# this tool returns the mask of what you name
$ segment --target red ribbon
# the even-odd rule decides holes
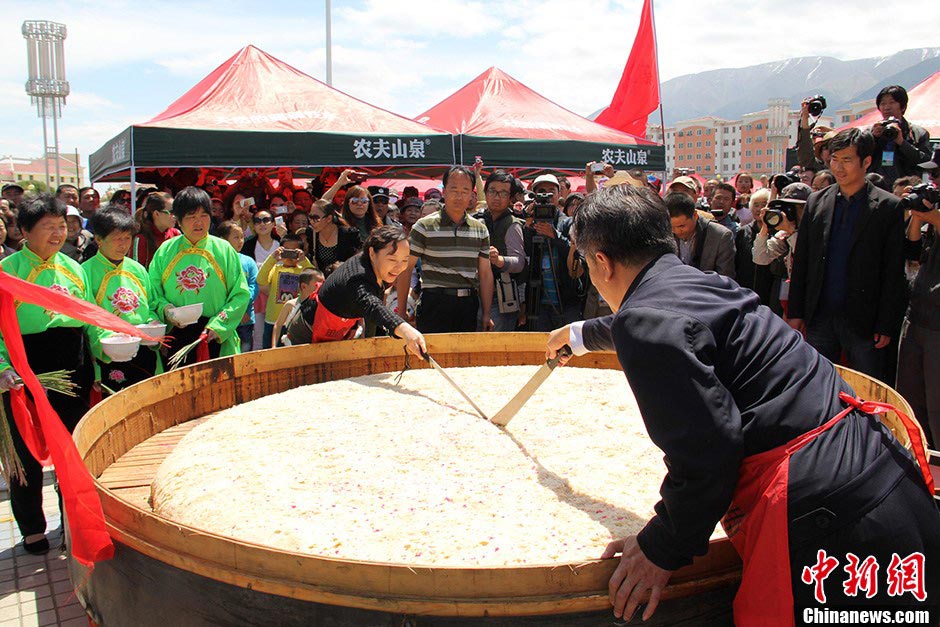
[[[894,412],[901,421],[911,441],[913,454],[923,477],[929,492],[932,496],[935,491],[934,483],[928,460],[925,455],[927,448],[920,435],[921,431],[915,422],[897,407],[890,404],[876,401],[863,401],[844,392],[839,392],[839,399],[856,409],[868,414],[886,413],[890,411]]]
[[[16,313],[15,301],[33,304],[102,328],[152,341],[159,341],[122,319],[84,300],[27,282],[0,270],[0,329],[13,367],[22,379],[32,398],[28,399],[22,389],[11,394],[14,421],[30,452],[44,465],[54,464],[69,525],[72,555],[82,565],[93,569],[94,562],[110,559],[114,553],[114,546],[107,531],[102,509],[93,479],[85,466],[70,434],[50,404],[42,387],[29,365]]]
[[[32,456],[44,466],[48,466],[53,463],[38,419],[38,414],[35,405],[22,388],[10,389],[12,410],[16,427]]]

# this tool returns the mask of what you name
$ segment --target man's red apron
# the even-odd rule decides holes
[[[794,621],[794,606],[789,558],[788,523],[787,508],[789,461],[791,456],[856,409],[871,414],[895,411],[904,424],[913,445],[914,454],[930,493],[935,491],[919,430],[911,419],[891,405],[877,402],[864,402],[840,392],[840,399],[849,406],[824,424],[785,444],[743,460],[731,506],[722,521],[724,529],[743,561],[742,581],[734,602],[735,625],[792,625]]]
[[[311,342],[313,343],[343,340],[355,326],[360,318],[343,318],[332,313],[319,300],[319,290],[323,283],[319,283],[310,297],[315,299],[317,304],[311,329]]]

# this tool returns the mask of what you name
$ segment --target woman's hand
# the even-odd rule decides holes
[[[406,341],[406,347],[410,352],[419,357],[423,357],[427,352],[427,348],[424,336],[415,328],[406,322],[400,324],[395,328],[394,332],[396,336]]]
[[[18,383],[18,374],[11,368],[9,368],[1,373],[0,374],[0,392],[5,392],[12,389],[18,389],[22,387],[22,383]]]
[[[164,319],[173,326],[177,328],[183,328],[179,321],[175,316],[172,311],[175,308],[171,305],[167,305],[164,309]]]

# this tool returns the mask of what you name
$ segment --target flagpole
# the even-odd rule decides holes
[[[656,61],[656,78],[659,94],[659,108],[661,123],[661,139],[665,154],[666,137],[663,107],[663,94],[659,71],[658,46],[658,42],[656,32],[655,19],[654,0],[650,0],[650,13],[652,22],[653,34],[654,53]],[[664,175],[669,174],[666,170],[665,155],[664,153]]]

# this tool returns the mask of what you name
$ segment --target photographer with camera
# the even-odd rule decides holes
[[[914,280],[908,309],[901,333],[896,384],[897,390],[909,403],[935,449],[940,440],[940,292],[934,288],[940,283],[940,246],[936,245],[935,235],[940,227],[940,193],[933,185],[921,184],[914,187],[901,201],[901,207],[911,210],[911,217],[906,232],[905,255],[909,260],[922,262]],[[923,227],[933,242],[925,252]]]
[[[545,174],[536,178],[530,188],[536,197],[528,211],[524,233],[526,255],[528,259],[529,273],[526,301],[526,313],[529,331],[549,331],[579,318],[579,304],[577,284],[566,269],[570,243],[567,235],[571,220],[558,209],[560,186],[555,175]]]
[[[883,377],[886,348],[897,334],[903,314],[905,288],[903,242],[903,212],[898,210],[899,199],[866,181],[865,173],[871,163],[875,142],[869,131],[849,127],[831,139],[832,156],[830,166],[838,184],[810,196],[798,229],[799,235],[794,255],[789,294],[788,323],[797,330],[804,331],[808,342],[833,363],[839,363],[844,353],[848,366],[877,378]]]
[[[600,181],[601,185],[615,175],[615,170],[612,165],[602,162],[591,161],[587,163],[584,171],[585,183],[585,192],[589,194],[597,190],[599,186],[598,179],[602,179]]]
[[[484,222],[490,235],[489,259],[494,277],[496,311],[491,314],[494,325],[494,331],[514,331],[517,325],[525,281],[523,274],[526,266],[522,220],[514,217],[510,210],[510,205],[515,194],[515,178],[503,170],[496,170],[489,175],[484,183],[485,210],[481,212],[476,217]]]
[[[827,105],[825,97],[821,95],[816,95],[802,100],[799,126],[797,136],[797,163],[804,168],[812,168],[815,172],[828,167],[828,141],[824,136],[833,129],[823,126],[817,126],[816,122]],[[809,120],[811,116],[817,118],[811,124]]]
[[[908,95],[905,89],[897,84],[881,89],[876,98],[876,106],[884,119],[871,127],[871,133],[875,139],[876,148],[869,171],[879,173],[885,178],[890,189],[897,178],[912,175],[920,176],[922,171],[918,164],[927,161],[931,155],[930,135],[924,128],[909,123],[904,117],[908,103]]]
[[[754,263],[769,267],[777,261],[775,278],[771,291],[771,297],[780,302],[785,316],[789,295],[789,278],[792,268],[792,261],[798,237],[798,226],[804,210],[805,204],[812,192],[811,188],[803,183],[791,183],[783,189],[779,197],[769,202],[763,216],[761,228],[754,240],[752,251]]]

